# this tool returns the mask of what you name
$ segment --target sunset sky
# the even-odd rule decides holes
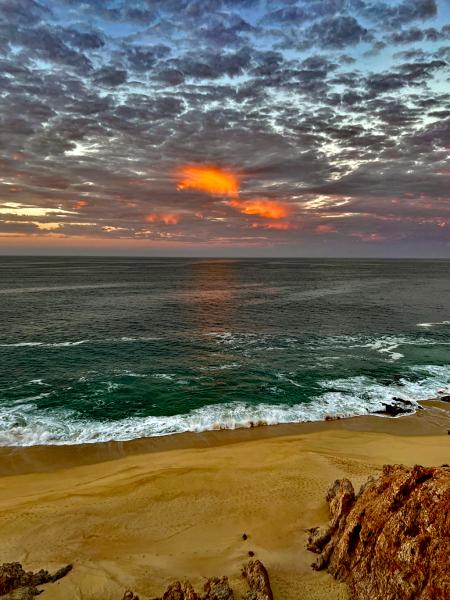
[[[231,256],[450,256],[450,0],[65,0],[0,0],[0,254],[105,254]]]

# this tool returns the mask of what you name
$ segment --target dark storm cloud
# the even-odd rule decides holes
[[[420,29],[415,27],[405,30],[392,33],[385,38],[388,43],[397,44],[404,44],[422,41],[429,41],[433,42],[438,41],[445,40],[450,38],[450,26],[446,26],[439,30],[432,28]]]
[[[94,82],[99,85],[114,87],[119,86],[127,81],[127,71],[121,69],[117,69],[113,66],[105,66],[100,69],[93,74]]]
[[[432,77],[435,71],[448,67],[446,61],[436,60],[428,62],[423,62],[405,63],[398,66],[390,72],[379,73],[371,75],[367,78],[366,83],[367,88],[370,94],[376,95],[382,93],[395,91],[407,86],[421,86]]]
[[[401,27],[408,23],[419,20],[427,20],[433,17],[437,14],[438,7],[435,0],[405,0],[399,3],[375,2],[356,2],[360,7],[361,14],[378,22],[383,24],[385,28],[394,28]]]
[[[450,143],[449,49],[442,43],[450,34],[442,3],[422,0],[383,3],[364,0],[144,0],[128,1],[23,0],[0,2],[0,230],[34,236],[57,235],[205,242],[221,239],[265,239],[267,243],[298,239],[300,230],[356,241],[421,236],[441,242],[449,209],[448,147]],[[234,170],[240,179],[240,198],[273,200],[289,206],[288,216],[280,222],[240,212],[225,199],[192,190],[177,191],[174,170],[185,163],[211,164]],[[43,213],[26,216],[26,207],[42,208]]]
[[[4,22],[17,25],[23,25],[27,26],[35,24],[44,19],[51,16],[51,11],[45,6],[34,0],[15,0],[14,2],[10,2],[3,0],[0,4],[0,17]]]
[[[163,58],[171,54],[170,48],[162,44],[150,46],[151,47],[143,46],[126,46],[123,50],[123,55],[131,71],[135,71],[139,73],[149,72],[159,59]]]
[[[63,41],[62,36],[50,28],[43,26],[39,26],[35,28],[30,28],[16,29],[11,27],[9,31],[9,40],[11,45],[22,47],[24,51],[21,58],[26,61],[39,59],[69,66],[79,70],[90,71],[92,64],[85,54],[70,47]]]
[[[225,76],[233,77],[241,74],[250,66],[252,57],[251,50],[247,47],[243,47],[235,52],[224,53],[218,52],[190,52],[179,58],[170,60],[165,62],[165,72],[169,71],[169,77],[166,81],[171,84],[171,73],[175,73],[173,83],[179,83],[186,78],[199,79],[216,79]],[[179,80],[176,74],[180,74]]]
[[[325,48],[338,49],[358,44],[362,41],[370,41],[371,37],[367,29],[360,25],[354,17],[348,15],[344,16],[327,17],[309,27],[305,33],[306,39],[314,45]]]
[[[81,50],[89,50],[102,48],[105,44],[104,37],[100,32],[87,32],[79,31],[74,28],[68,28],[63,30],[63,35],[69,44]]]

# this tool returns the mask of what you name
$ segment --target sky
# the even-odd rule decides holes
[[[450,0],[0,0],[0,254],[85,254],[169,256],[253,256],[450,257]]]

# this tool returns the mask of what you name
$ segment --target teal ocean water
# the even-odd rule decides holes
[[[450,261],[266,259],[256,260],[4,257],[0,259],[0,445],[68,444],[128,439],[181,432],[250,426],[257,422],[278,423],[320,420],[328,416],[350,416],[375,412],[397,397],[414,401],[450,393]]]

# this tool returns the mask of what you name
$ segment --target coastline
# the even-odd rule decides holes
[[[170,581],[188,576],[195,584],[212,575],[228,575],[239,590],[239,572],[250,550],[264,562],[270,573],[275,599],[346,599],[346,588],[324,573],[315,573],[309,568],[314,556],[305,550],[305,528],[326,523],[328,517],[325,500],[326,491],[335,478],[349,477],[357,488],[370,475],[377,475],[384,463],[436,465],[450,462],[448,429],[450,405],[439,401],[422,402],[426,409],[413,414],[396,418],[370,416],[330,421],[176,435],[125,442],[76,446],[49,446],[0,449],[0,539],[3,561],[20,561],[26,569],[55,568],[73,562],[75,570],[58,583],[45,586],[46,599],[119,600],[128,586],[144,599],[159,595]],[[250,537],[242,541],[244,531]]]
[[[149,453],[196,448],[200,449],[243,442],[328,431],[332,429],[365,432],[376,432],[418,436],[445,433],[450,424],[450,403],[434,399],[420,401],[419,405],[425,410],[417,410],[411,414],[405,414],[394,417],[374,414],[318,421],[261,425],[231,429],[217,429],[198,432],[181,432],[165,435],[132,439],[125,441],[114,441],[79,444],[38,445],[30,446],[0,446],[0,477],[31,472],[43,472],[76,466],[94,464],[144,453]]]

